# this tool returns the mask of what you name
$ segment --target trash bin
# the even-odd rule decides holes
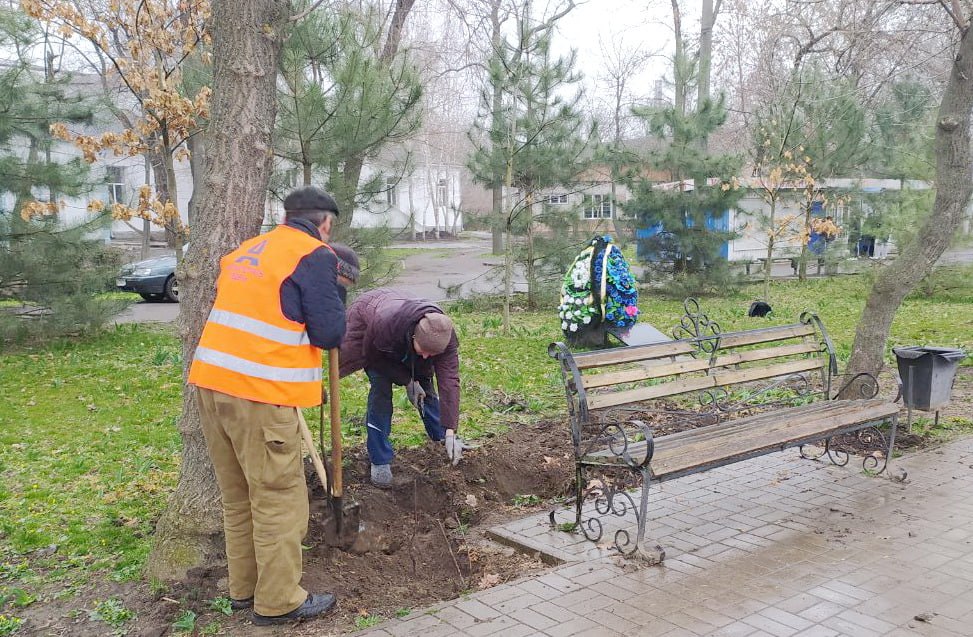
[[[963,350],[950,348],[934,347],[909,346],[893,348],[897,361],[898,369],[902,384],[903,399],[906,406],[925,411],[937,410],[949,402],[954,378],[959,363],[966,355]]]

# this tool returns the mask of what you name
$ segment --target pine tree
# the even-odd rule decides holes
[[[656,109],[636,109],[636,113],[645,119],[652,135],[668,144],[664,149],[650,154],[647,163],[652,169],[669,175],[674,185],[665,188],[655,187],[647,180],[636,180],[632,185],[634,198],[625,206],[628,213],[637,218],[641,228],[659,230],[653,237],[639,239],[643,255],[647,257],[650,274],[669,276],[666,287],[674,295],[693,295],[724,288],[732,283],[726,258],[721,255],[722,246],[735,236],[721,221],[743,194],[737,185],[737,175],[741,162],[738,157],[711,153],[701,149],[701,141],[707,138],[724,123],[726,116],[722,97],[715,101],[707,100],[694,112],[682,115],[676,107]]]
[[[12,207],[0,209],[0,298],[20,302],[19,311],[0,313],[0,337],[4,340],[21,336],[71,333],[103,324],[120,309],[120,303],[95,295],[106,290],[119,264],[99,241],[88,238],[93,230],[110,220],[102,215],[87,223],[66,227],[57,220],[63,197],[81,196],[87,189],[87,167],[79,158],[59,163],[52,152],[55,142],[48,130],[53,122],[90,122],[91,110],[80,98],[69,96],[66,83],[55,78],[50,66],[38,71],[22,60],[0,71],[0,193],[9,193]],[[18,12],[0,10],[0,43],[19,52],[30,46],[39,34],[34,24]]]
[[[854,243],[862,233],[878,237],[892,237],[896,245],[901,246],[909,243],[922,218],[930,211],[934,192],[932,188],[910,189],[911,180],[933,181],[935,161],[932,155],[934,135],[934,104],[930,90],[919,82],[907,79],[893,84],[890,93],[875,111],[869,132],[869,146],[872,151],[867,166],[870,174],[899,181],[899,190],[863,195],[861,199],[863,206],[851,210],[849,239]]]
[[[358,205],[365,205],[386,188],[384,175],[376,175],[366,183],[360,183],[359,157],[376,157],[383,149],[412,135],[420,127],[422,91],[418,73],[404,52],[389,61],[380,59],[379,44],[382,37],[380,15],[373,9],[353,10],[349,8],[338,10],[329,8],[314,10],[295,27],[283,50],[279,114],[276,129],[275,151],[278,156],[299,167],[303,185],[311,184],[315,176],[324,178],[326,188],[334,194],[341,210],[349,213],[340,217],[342,231],[350,224],[352,210]]]
[[[379,172],[362,182],[359,156],[376,157],[384,148],[403,141],[416,132],[421,124],[421,88],[417,72],[403,53],[389,65],[380,60],[377,43],[382,38],[379,17],[373,10],[354,11],[348,8],[337,10],[328,8],[313,11],[297,24],[285,44],[282,56],[278,114],[275,139],[275,154],[288,166],[296,166],[299,172],[297,180],[279,170],[270,188],[283,197],[294,180],[308,186],[317,181],[334,195],[341,211],[338,233],[341,241],[352,245],[365,261],[358,287],[365,287],[392,271],[385,266],[381,251],[391,239],[388,228],[351,228],[351,222],[355,208],[368,208],[375,197],[386,190],[388,174]],[[392,180],[399,180],[406,167],[402,166]]]
[[[515,196],[515,201],[505,206],[505,326],[509,326],[509,304],[511,296],[511,271],[514,260],[523,263],[527,274],[529,307],[536,305],[542,276],[557,271],[557,280],[578,246],[567,246],[563,232],[548,238],[538,238],[535,234],[539,222],[554,228],[564,228],[566,219],[554,217],[554,211],[540,208],[541,191],[557,186],[570,186],[577,183],[584,168],[590,164],[588,145],[595,133],[579,111],[580,90],[570,93],[580,78],[573,70],[574,53],[565,58],[555,58],[550,51],[553,26],[563,12],[539,23],[533,23],[529,1],[517,16],[515,36],[502,41],[489,64],[489,73],[483,90],[481,118],[470,137],[475,147],[467,163],[476,181],[488,187],[493,185],[497,175],[503,175],[508,196]],[[509,240],[512,234],[524,236],[523,248],[516,249]],[[499,87],[501,99],[499,106],[494,102],[494,92]]]

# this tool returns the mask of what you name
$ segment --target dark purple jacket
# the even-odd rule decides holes
[[[340,377],[362,369],[370,369],[388,376],[395,384],[404,385],[415,379],[435,377],[440,401],[441,423],[447,429],[456,429],[458,425],[459,407],[459,375],[458,340],[454,330],[448,346],[441,354],[424,359],[416,354],[412,345],[415,326],[426,313],[443,313],[441,309],[430,301],[410,297],[403,293],[389,289],[376,289],[360,295],[347,310],[347,330],[340,348]]]

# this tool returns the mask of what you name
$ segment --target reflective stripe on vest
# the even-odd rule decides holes
[[[281,344],[298,346],[311,344],[306,331],[298,332],[277,327],[260,320],[229,311],[213,309],[208,318],[208,322],[226,326],[264,338]]]
[[[279,226],[273,230],[244,242],[236,249],[221,259],[216,299],[200,338],[188,378],[190,384],[257,402],[298,407],[311,407],[321,403],[322,351],[310,343],[305,324],[286,318],[281,307],[280,290],[284,281],[291,276],[303,258],[327,244],[293,227]]]
[[[267,380],[286,382],[320,382],[323,376],[321,367],[313,368],[290,368],[274,367],[257,363],[228,354],[203,347],[197,347],[195,357],[199,361],[234,371],[244,375]]]

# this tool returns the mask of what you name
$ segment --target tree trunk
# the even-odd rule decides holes
[[[703,108],[704,103],[710,99],[710,82],[712,62],[712,42],[715,17],[713,7],[713,0],[703,0],[700,29],[697,99],[697,109]],[[699,146],[701,150],[706,151],[708,146],[708,139],[702,135],[699,140]]]
[[[504,289],[502,321],[503,335],[509,335],[511,327],[511,308],[513,293],[513,253],[511,224],[508,222],[505,229],[504,271],[503,276]]]
[[[766,256],[767,260],[764,266],[764,293],[763,300],[770,304],[770,285],[772,273],[772,262],[775,243],[776,230],[775,226],[776,206],[777,202],[775,197],[770,203],[769,223],[770,227],[770,232],[768,236],[768,243]]]
[[[149,153],[154,180],[154,187],[157,199],[163,203],[170,201],[177,205],[172,196],[175,184],[170,179],[168,165],[172,160],[166,151],[158,149],[151,149]],[[165,222],[163,226],[166,243],[169,248],[176,248],[178,240],[171,223]]]
[[[409,209],[410,237],[412,242],[417,241],[416,224],[416,219],[414,199],[414,180],[410,178],[408,184],[408,195]]]
[[[190,168],[193,185],[193,189],[188,204],[188,225],[191,232],[196,222],[197,204],[202,200],[204,188],[204,173],[206,157],[206,147],[205,140],[202,134],[197,133],[187,140],[187,145],[190,152]]]
[[[533,209],[533,204],[534,192],[528,191],[525,203],[525,211],[527,216],[526,239],[526,267],[527,289],[527,302],[528,308],[532,310],[536,308],[537,287],[535,263],[534,244]]]
[[[682,39],[681,30],[681,17],[678,0],[671,0],[673,20],[675,48],[673,69],[674,67],[674,107],[677,113],[684,116],[686,112],[686,78],[682,77],[682,67],[684,63],[685,45]]]
[[[612,222],[615,233],[615,239],[621,250],[627,245],[627,237],[624,231],[624,225],[620,217],[617,194],[617,183],[619,179],[619,159],[621,143],[621,115],[623,108],[623,102],[626,78],[620,74],[614,86],[615,94],[613,117],[613,137],[611,170],[610,195],[612,204]]]
[[[895,314],[904,298],[930,273],[936,262],[949,246],[963,219],[972,192],[970,130],[973,104],[973,38],[968,27],[963,32],[942,99],[937,119],[935,142],[936,168],[936,195],[932,212],[922,225],[913,242],[901,250],[898,258],[880,272],[871,290],[857,328],[848,369],[849,373],[869,372],[875,374],[883,367],[885,346]]]
[[[149,258],[151,243],[151,222],[148,218],[143,218],[143,230],[141,240],[141,257],[144,261]],[[144,184],[150,184],[152,177],[152,159],[149,153],[143,153],[144,165]]]
[[[212,24],[214,59],[212,114],[206,140],[208,149],[202,197],[197,200],[192,248],[178,270],[182,294],[179,323],[185,377],[214,298],[219,258],[259,231],[265,209],[272,154],[271,136],[277,108],[275,83],[283,34],[291,9],[289,0],[222,0],[213,3]],[[183,580],[193,568],[211,568],[224,562],[220,497],[200,426],[192,387],[184,386],[183,413],[179,425],[183,448],[179,482],[156,529],[156,540],[147,565],[148,576],[163,581]]]
[[[504,230],[503,219],[504,215],[503,204],[503,187],[498,185],[492,188],[492,213],[491,220],[492,242],[492,253],[496,256],[504,253]]]
[[[804,282],[807,278],[807,263],[809,251],[808,246],[809,241],[803,241],[799,258],[799,264],[798,277],[800,281]],[[811,216],[813,200],[810,196],[805,202],[804,217],[804,230],[806,233],[810,232],[811,222]]]
[[[491,219],[492,241],[492,251],[494,255],[504,254],[504,235],[503,176],[497,173],[492,189],[492,215]],[[500,0],[493,0],[491,7],[491,39],[492,51],[496,52],[500,50],[502,39],[500,15]],[[502,127],[502,109],[503,87],[497,82],[492,85],[492,118],[491,129],[495,131]]]
[[[338,229],[337,236],[343,236],[351,225],[354,212],[358,186],[363,167],[364,158],[360,156],[352,156],[346,160],[337,180],[334,182],[332,194],[335,198],[341,212],[336,220]]]

